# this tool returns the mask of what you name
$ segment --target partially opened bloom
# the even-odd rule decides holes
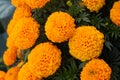
[[[24,0],[26,1],[26,5],[27,3],[32,9],[37,8],[43,8],[41,7],[45,6],[46,3],[50,1],[51,0]]]
[[[84,66],[86,67],[83,67],[83,69],[80,75],[80,79],[83,80],[110,80],[111,75],[111,71],[112,72],[110,67],[109,66],[104,60],[100,59],[94,59],[90,61]]]
[[[94,11],[98,12],[105,4],[105,0],[82,0],[84,4],[90,11],[90,12],[94,12]]]
[[[16,80],[41,80],[41,78],[36,77],[34,73],[33,74],[31,70],[30,72],[30,69],[28,67],[28,63],[27,63],[23,65],[18,74],[18,79]]]
[[[45,25],[45,33],[48,39],[52,41],[52,42],[56,42],[60,43],[68,40],[72,35],[75,29],[75,27],[74,20],[75,22],[74,18],[71,17],[68,13],[64,12],[55,12],[53,13],[49,16]]]
[[[104,37],[103,33],[102,33],[99,31],[93,26],[80,26],[82,27],[78,27],[75,31],[72,37],[72,39],[71,37],[68,44],[69,44],[70,51],[69,51],[71,55],[77,59],[81,60],[82,61],[90,60],[92,58],[97,57],[101,54],[103,47],[104,41]]]
[[[61,51],[55,46],[51,43],[49,42],[44,42],[46,43],[41,43],[34,48],[30,53],[28,57],[28,64],[29,68],[36,76],[41,77],[39,76],[43,77],[47,77],[51,75],[56,72],[56,71],[59,67],[61,63]]]
[[[5,80],[17,80],[18,73],[20,69],[20,68],[15,66],[15,67],[10,68],[7,72],[5,78]]]
[[[5,80],[5,77],[6,73],[5,72],[0,70],[0,80]]]
[[[12,30],[11,34],[8,39],[8,43],[7,43],[9,47],[10,43],[12,45],[13,44],[14,45],[20,49],[23,49],[21,50],[26,49],[27,49],[33,46],[35,42],[39,35],[39,30],[40,24],[39,24],[31,17],[25,17],[27,18],[23,18],[19,20],[16,24],[14,29]],[[12,44],[11,43],[12,41]]]
[[[9,66],[15,63],[17,54],[17,48],[11,47],[12,48],[8,48],[4,53],[3,56],[3,60],[5,65]]]

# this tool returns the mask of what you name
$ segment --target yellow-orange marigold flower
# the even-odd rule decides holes
[[[110,12],[110,18],[113,23],[114,23],[118,26],[120,26],[120,9],[111,9]]]
[[[115,1],[112,8],[116,9],[120,9],[120,1],[116,1],[116,3]]]
[[[24,5],[26,3],[25,0],[11,0],[11,3],[16,7],[18,7]]]
[[[27,3],[32,9],[37,8],[43,8],[41,7],[45,6],[46,3],[50,1],[51,0],[24,0],[26,1],[26,5]]]
[[[20,49],[23,49],[21,50],[26,49],[27,49],[33,46],[35,42],[39,35],[39,29],[40,25],[31,17],[25,17],[27,18],[23,18],[19,20],[16,24],[9,37],[7,41],[8,42],[7,45],[9,46],[12,41],[14,43],[11,43]]]
[[[14,13],[13,18],[18,20],[19,19],[23,18],[24,17],[31,17],[32,13],[32,11],[30,7],[27,5],[25,4],[21,6],[16,8]]]
[[[13,47],[10,48],[9,48],[4,52],[3,56],[3,60],[5,65],[10,66],[10,65],[14,64],[14,63],[16,60],[17,53],[17,49]]]
[[[86,67],[83,67],[83,69],[80,75],[81,80],[110,80],[110,78],[111,72],[112,72],[110,67],[109,66],[104,60],[100,59],[94,59],[90,61],[84,66]]]
[[[18,79],[16,80],[41,80],[43,78],[39,78],[34,75],[35,74],[31,72],[28,67],[28,63],[27,63],[23,65],[18,74]]]
[[[44,42],[46,43],[41,43],[34,48],[31,52],[28,57],[28,62],[29,68],[35,75],[39,77],[39,76],[43,77],[47,77],[51,75],[56,72],[56,71],[59,67],[61,63],[61,51],[55,46],[51,43],[49,42]]]
[[[90,11],[90,12],[94,12],[94,11],[98,12],[105,4],[105,0],[82,0],[84,4]]]
[[[5,80],[5,77],[6,73],[5,72],[0,70],[0,80]]]
[[[10,68],[7,72],[5,78],[5,80],[17,80],[19,69],[20,71],[20,68],[15,66],[15,67]],[[24,75],[24,74],[23,73],[23,75]]]
[[[69,43],[69,45],[70,51],[69,51],[71,55],[77,59],[81,60],[82,61],[90,60],[92,58],[97,57],[101,54],[103,47],[104,40],[104,36],[103,33],[99,32],[94,26],[80,26],[82,27],[78,27],[75,31],[75,33],[74,33],[72,38],[70,38]]]
[[[16,8],[14,13],[13,17],[9,23],[7,27],[7,32],[9,36],[15,26],[16,23],[22,18],[26,17],[30,17],[32,15],[31,8],[27,5],[24,4],[24,5]]]
[[[49,16],[45,25],[45,29],[47,38],[53,42],[56,42],[60,43],[68,40],[72,35],[75,29],[75,26],[74,21],[75,21],[68,13],[64,12],[55,12],[53,13]]]

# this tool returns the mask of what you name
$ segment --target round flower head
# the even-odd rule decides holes
[[[17,80],[18,73],[20,69],[20,68],[15,66],[15,67],[10,68],[7,72],[5,78],[5,80]],[[24,74],[23,73],[23,75],[24,75]]]
[[[27,49],[33,46],[35,42],[39,35],[39,29],[40,25],[31,17],[25,17],[27,18],[23,18],[18,21],[15,26],[11,33],[11,35],[10,35],[8,40],[11,41],[6,44],[8,44],[9,47],[10,43],[10,42],[14,42],[12,44],[19,48],[19,49],[23,49],[21,50],[26,49]]]
[[[110,12],[110,18],[112,22],[118,26],[120,26],[120,9],[111,9]]]
[[[94,12],[94,11],[98,12],[105,4],[105,0],[82,0],[84,4],[90,11],[90,12]]]
[[[46,43],[41,43],[34,48],[31,52],[28,57],[28,62],[29,68],[35,75],[39,77],[39,76],[46,77],[50,76],[51,75],[56,72],[56,71],[59,67],[61,63],[61,51],[55,46],[51,43],[49,42],[44,42]]]
[[[28,5],[33,9],[36,8],[43,8],[41,7],[45,6],[46,3],[50,1],[51,0],[25,0]]]
[[[0,70],[0,80],[5,80],[5,77],[6,73],[5,72]]]
[[[11,0],[11,3],[16,7],[18,7],[24,5],[26,3],[25,0]]]
[[[84,66],[86,67],[83,67],[83,69],[80,75],[81,80],[110,80],[111,70],[111,68],[109,66],[104,60],[100,59],[94,59],[90,61]]]
[[[21,6],[16,8],[14,13],[13,18],[18,20],[24,17],[31,17],[32,13],[31,8],[27,5],[25,4]]]
[[[42,79],[37,77],[34,75],[35,74],[31,72],[28,67],[28,63],[27,63],[23,65],[18,74],[18,79],[16,80],[39,80]]]
[[[120,1],[116,1],[116,3],[115,1],[112,8],[116,9],[120,9]]]
[[[70,38],[69,43],[69,45],[70,51],[69,51],[71,55],[77,59],[78,59],[82,61],[90,60],[92,58],[97,57],[101,54],[103,47],[104,39],[104,35],[100,32],[93,26],[80,26],[82,27],[78,27],[75,31],[75,33],[74,33],[72,38]]]
[[[12,47],[13,48],[9,48],[4,52],[3,56],[3,60],[5,65],[9,66],[13,64],[14,64],[14,63],[16,60],[17,53],[17,49]]]
[[[75,29],[75,26],[74,21],[75,21],[68,13],[62,12],[55,12],[53,13],[49,16],[45,25],[45,29],[47,38],[53,42],[57,42],[60,43],[68,40],[72,35]]]

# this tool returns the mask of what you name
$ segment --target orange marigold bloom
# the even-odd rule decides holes
[[[35,42],[39,35],[39,29],[40,25],[31,17],[25,17],[27,18],[23,18],[19,20],[16,24],[14,29],[12,30],[11,34],[8,39],[7,42],[8,47],[10,45],[14,45],[20,49],[23,49],[21,50],[26,49],[27,49],[33,46]]]
[[[116,3],[115,1],[112,8],[116,9],[120,9],[120,1],[116,1]]]
[[[5,80],[5,77],[6,73],[5,72],[0,70],[0,80]]]
[[[90,61],[84,66],[86,67],[83,67],[83,69],[80,75],[81,80],[110,80],[111,72],[112,72],[110,67],[109,66],[104,60],[100,59],[94,59]]]
[[[22,5],[24,6],[17,7],[14,13],[13,18],[9,23],[7,27],[7,32],[9,36],[15,26],[16,23],[22,18],[26,17],[30,17],[32,15],[31,8],[27,5]]]
[[[120,14],[120,9],[111,9],[110,12],[110,18],[112,22],[118,26],[120,26],[120,16],[119,12]]]
[[[43,78],[39,78],[34,75],[35,74],[31,72],[28,67],[28,63],[27,63],[23,65],[18,74],[18,79],[16,80],[41,80]]]
[[[90,12],[94,12],[94,11],[98,12],[105,4],[105,0],[82,0],[84,4],[90,11]]]
[[[43,8],[41,7],[45,6],[46,3],[50,1],[51,0],[25,0],[28,5],[33,9],[36,8]]]
[[[32,11],[30,7],[27,5],[25,4],[21,6],[16,8],[15,12],[14,13],[13,18],[18,20],[19,19],[25,17],[31,17],[32,13]]]
[[[9,48],[4,52],[3,57],[4,64],[6,64],[8,66],[12,65],[12,63],[13,65],[16,60],[17,53],[17,49],[13,47],[12,47],[10,48]]]
[[[59,67],[61,63],[61,51],[55,46],[51,43],[49,42],[44,42],[46,43],[41,43],[34,48],[31,52],[28,57],[28,62],[29,68],[35,75],[39,77],[39,76],[46,77],[50,76],[51,75],[56,72],[56,71]]]
[[[45,28],[46,34],[49,40],[53,41],[51,42],[56,42],[60,43],[68,40],[72,35],[75,29],[75,26],[74,21],[75,21],[68,13],[62,12],[55,12],[53,13],[49,16],[45,25]]]
[[[5,78],[5,80],[17,80],[19,69],[20,71],[20,68],[15,66],[15,67],[10,68],[7,72]],[[23,75],[24,75],[24,74],[23,73]]]
[[[77,59],[78,59],[82,61],[90,60],[91,58],[98,57],[101,53],[103,48],[104,38],[104,37],[103,33],[99,32],[94,26],[80,26],[82,27],[78,27],[75,31],[75,33],[74,33],[72,38],[70,38],[69,42],[70,54]]]
[[[26,3],[25,0],[11,0],[11,3],[16,7],[18,7],[24,5]]]

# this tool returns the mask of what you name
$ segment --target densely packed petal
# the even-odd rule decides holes
[[[75,31],[75,33],[74,33],[72,38],[70,38],[69,43],[69,45],[70,51],[69,51],[71,55],[77,59],[81,60],[82,61],[90,60],[92,58],[97,57],[101,54],[103,47],[104,43],[103,45],[104,41],[104,37],[103,33],[99,32],[94,26],[80,26],[82,27],[78,27]]]

